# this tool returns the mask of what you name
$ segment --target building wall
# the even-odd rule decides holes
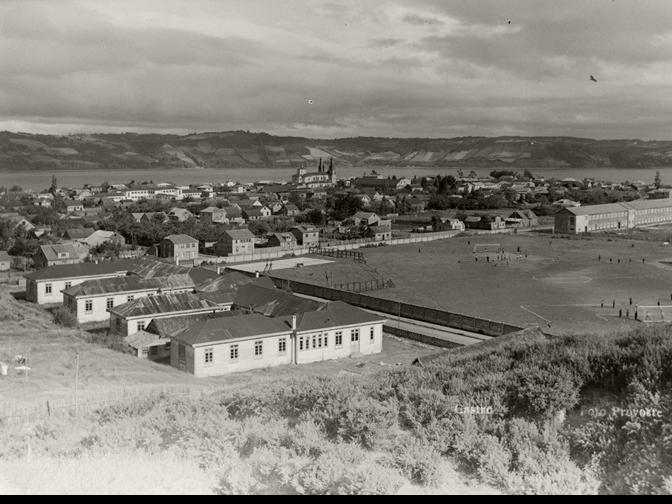
[[[11,261],[3,261],[1,262],[0,263],[0,271],[5,272],[10,270]]]
[[[296,364],[303,364],[345,358],[355,354],[371,355],[382,352],[383,342],[383,323],[351,326],[321,331],[302,332],[293,337],[291,332],[271,336],[245,339],[210,345],[200,345],[194,348],[184,345],[188,363],[181,367],[178,362],[179,342],[174,340],[171,346],[171,365],[200,377],[218,376],[238,372],[288,365],[293,362],[292,353],[296,353]],[[263,354],[255,357],[255,343],[260,341],[263,345]],[[238,359],[231,360],[231,348],[234,344],[238,346]],[[205,357],[207,349],[212,351],[213,361],[206,364]],[[336,336],[338,332],[342,332],[342,345],[336,346]],[[359,341],[353,342],[352,333],[359,328]],[[280,351],[280,339],[285,339],[285,352]],[[322,346],[318,345],[321,337]],[[300,347],[303,340],[303,351]],[[313,339],[316,345],[313,349]],[[370,336],[373,329],[373,338]]]
[[[316,331],[297,334],[297,363],[302,364],[344,358],[356,354],[370,355],[382,352],[383,340],[383,323],[372,325],[351,326],[323,331]],[[352,342],[352,332],[359,328],[359,342]],[[336,336],[338,332],[342,333],[342,342],[341,346],[336,346]],[[319,343],[320,336],[327,338],[327,345],[320,348]],[[301,338],[303,338],[304,345],[301,351]],[[371,329],[373,329],[373,341],[371,337]],[[310,348],[306,348],[306,343],[310,343]],[[313,340],[317,343],[314,349]]]
[[[145,291],[129,293],[114,293],[97,296],[89,296],[76,299],[64,296],[64,304],[71,312],[76,314],[79,323],[91,323],[108,321],[110,318],[110,314],[107,310],[107,300],[112,298],[114,307],[130,302],[128,297],[133,295],[133,300],[146,297],[150,294],[157,294],[159,290],[153,289]],[[91,300],[93,308],[91,312],[86,312],[86,302]]]
[[[124,274],[109,274],[100,276],[90,277],[52,280],[42,280],[36,281],[27,279],[27,285],[26,298],[28,301],[42,305],[47,304],[59,304],[63,303],[63,295],[61,291],[66,289],[66,283],[70,283],[69,287],[78,285],[86,281],[93,280],[127,276]],[[46,284],[51,284],[51,294],[47,294]]]
[[[238,372],[291,364],[291,333],[289,330],[286,334],[241,340],[219,345],[194,347],[193,360],[193,374],[197,377],[203,377],[218,376]],[[263,354],[259,357],[255,357],[255,344],[258,340],[263,343]],[[213,364],[205,364],[205,353],[210,347],[213,351]],[[231,345],[238,345],[238,359],[234,361],[230,357]],[[286,341],[286,350],[283,354],[279,352],[279,341],[283,337]]]
[[[237,255],[252,254],[254,251],[254,244],[252,239],[246,240],[233,240],[225,234],[222,239],[223,248],[222,252],[226,255]]]

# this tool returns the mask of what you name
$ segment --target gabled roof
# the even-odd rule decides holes
[[[291,326],[281,319],[270,318],[257,314],[211,319],[199,323],[174,336],[173,339],[193,346],[195,345],[212,343],[251,337],[259,337],[286,332],[291,333]]]
[[[121,260],[123,261],[105,262],[97,264],[93,263],[86,263],[66,265],[61,265],[44,268],[36,271],[25,276],[27,279],[35,281],[44,280],[54,280],[72,278],[79,278],[92,277],[101,275],[126,274],[132,266],[134,261],[130,260]]]
[[[177,235],[170,235],[165,237],[164,240],[170,241],[174,244],[179,244],[198,243],[198,240],[187,235],[183,234]]]
[[[130,276],[90,280],[77,285],[63,291],[66,295],[78,297],[111,294],[122,294],[127,292],[148,291],[167,289],[194,288],[194,281],[187,275],[176,275],[174,276],[148,279],[144,279],[134,276]]]
[[[297,319],[297,331],[300,332],[322,330],[333,328],[353,325],[370,324],[378,322],[383,322],[387,319],[383,316],[374,314],[340,301],[328,303],[319,310],[307,312],[299,315]],[[291,324],[291,317],[282,317],[287,321]]]
[[[109,312],[122,317],[128,318],[151,315],[176,313],[203,310],[211,309],[215,310],[217,305],[209,301],[201,299],[198,295],[191,293],[181,293],[177,294],[167,294],[140,298],[128,303],[109,309]]]
[[[280,242],[296,242],[296,237],[291,233],[288,232],[284,233],[272,233],[272,237],[273,236]]]
[[[83,239],[87,238],[93,234],[95,230],[91,228],[73,228],[68,230],[63,234],[73,240],[78,239]]]
[[[217,276],[197,285],[196,291],[202,293],[229,292],[235,292],[242,286],[253,283],[259,285],[270,288],[275,288],[273,282],[268,277],[255,278],[240,272],[234,271],[226,271],[221,275]]]
[[[297,230],[303,234],[304,233],[311,233],[318,232],[317,228],[311,226],[299,225],[300,226],[296,226],[292,227],[290,231],[293,230]]]
[[[173,275],[188,274],[190,270],[190,268],[173,264],[148,257],[142,257],[131,261],[130,262],[128,272],[143,278],[151,278],[169,276]]]
[[[578,207],[569,207],[560,211],[563,212],[569,212],[578,216],[593,215],[605,213],[609,213],[626,212],[628,208],[620,203],[614,203],[610,204],[593,205]]]
[[[148,347],[163,346],[170,342],[169,340],[160,338],[161,336],[144,331],[140,331],[136,333],[126,337],[123,340],[125,344],[134,349],[139,349]]]
[[[74,259],[79,258],[79,254],[73,245],[67,244],[52,244],[50,245],[42,245],[40,249],[45,257],[48,261],[52,261],[61,259],[65,259],[60,257],[59,258],[59,254],[67,254],[67,258],[71,258]]]
[[[302,313],[317,310],[323,307],[324,303],[300,297],[276,288],[270,288],[255,284],[248,284],[239,288],[234,299],[234,305],[240,308],[246,309],[272,317],[277,317]]]
[[[146,331],[157,335],[163,338],[169,338],[181,332],[209,319],[239,316],[239,313],[228,311],[213,312],[175,317],[153,319],[151,323],[147,326]]]
[[[228,230],[224,231],[224,234],[228,236],[233,240],[247,240],[254,239],[254,235],[246,228],[240,229]]]

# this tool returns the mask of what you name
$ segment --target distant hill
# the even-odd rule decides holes
[[[281,167],[299,167],[302,163],[310,166],[320,158],[333,157],[340,166],[384,166],[509,167],[522,169],[535,167],[574,168],[614,167],[621,168],[672,167],[672,141],[663,142],[634,140],[599,140],[565,137],[465,137],[449,139],[360,137],[322,140],[297,137],[284,137],[241,131],[183,135],[149,134],[96,134],[63,136],[0,132],[0,170],[124,169],[162,167],[180,168]]]

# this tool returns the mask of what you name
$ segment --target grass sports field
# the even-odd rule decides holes
[[[407,246],[383,247],[366,250],[367,265],[394,279],[396,288],[378,291],[374,295],[522,325],[538,324],[554,333],[573,333],[593,331],[626,329],[638,323],[633,320],[618,319],[619,310],[633,318],[635,305],[672,305],[672,248],[661,243],[595,238],[568,240],[542,235],[517,234],[458,238]],[[497,247],[483,247],[484,244],[499,244],[504,250],[504,260],[497,260]]]

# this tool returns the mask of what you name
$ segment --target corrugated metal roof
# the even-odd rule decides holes
[[[271,318],[255,314],[224,318],[217,318],[201,322],[186,330],[177,334],[173,338],[190,346],[251,337],[260,337],[285,332],[289,334],[292,326],[282,319]]]
[[[215,304],[209,301],[201,299],[198,295],[191,293],[181,293],[177,294],[167,294],[140,298],[128,303],[113,308],[108,311],[125,318],[143,316],[149,315],[185,312],[195,310],[214,309],[218,308]]]
[[[635,210],[640,210],[664,208],[672,208],[672,201],[666,200],[655,199],[653,200],[637,200],[626,202],[607,204],[567,208],[563,210],[568,211],[577,216],[592,215],[607,213],[611,213],[624,212],[630,209]]]
[[[224,312],[208,313],[203,313],[192,315],[188,315],[176,317],[154,319],[149,325],[146,330],[165,338],[169,338],[197,324],[210,319],[236,316],[240,316],[237,312],[225,311]]]
[[[613,203],[611,204],[606,204],[577,207],[569,207],[562,210],[560,212],[568,211],[577,216],[593,215],[607,213],[627,212],[627,207],[620,203]]]
[[[35,281],[46,280],[55,280],[69,278],[73,278],[92,277],[100,275],[121,274],[126,274],[133,265],[134,260],[121,260],[123,261],[106,262],[97,264],[93,263],[86,263],[67,265],[59,265],[41,269],[25,276],[27,279]]]
[[[174,275],[169,277],[165,277],[148,279],[144,279],[134,276],[129,276],[91,280],[79,284],[63,291],[67,295],[76,297],[109,294],[122,294],[128,292],[146,291],[166,289],[193,288],[195,285],[192,279],[187,275]]]
[[[123,339],[124,343],[135,349],[139,349],[147,347],[160,346],[164,346],[171,341],[162,338],[158,335],[144,331],[140,331]]]
[[[386,320],[383,316],[374,314],[340,301],[328,303],[318,311],[307,312],[299,315],[297,321],[297,332],[327,330],[331,328],[353,325],[370,324],[377,322],[383,322]],[[291,324],[291,317],[282,317],[287,321]]]
[[[324,303],[300,297],[279,289],[269,288],[254,284],[248,284],[239,288],[234,299],[234,305],[240,308],[246,309],[272,317],[279,317],[287,315],[292,315],[321,309],[324,305]]]
[[[189,274],[190,268],[169,263],[147,257],[143,257],[133,261],[128,272],[143,278],[150,278],[175,275],[176,274]]]

